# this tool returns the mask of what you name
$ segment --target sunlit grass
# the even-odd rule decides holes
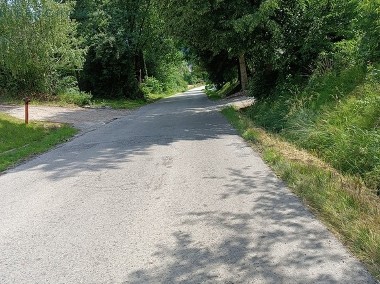
[[[173,92],[162,93],[156,94],[147,94],[144,99],[131,99],[115,98],[111,99],[107,98],[93,98],[85,93],[80,93],[62,94],[55,96],[50,95],[50,96],[37,95],[29,97],[31,98],[30,105],[47,106],[72,107],[81,107],[86,106],[95,108],[99,108],[126,109],[130,109],[132,110],[157,101],[164,98],[169,97],[175,94],[174,90]],[[0,104],[23,105],[23,97],[19,96],[12,96],[0,95]]]
[[[366,184],[374,190],[380,190],[380,75],[360,67],[355,67],[336,73],[331,73],[312,79],[296,93],[289,92],[285,87],[279,88],[274,96],[263,100],[258,100],[252,107],[247,110],[247,115],[258,125],[272,132],[277,133],[298,146],[314,153],[337,169],[345,173],[359,176]]]
[[[2,171],[29,157],[46,151],[58,144],[65,141],[77,133],[77,131],[71,127],[65,125],[53,123],[39,123],[35,122],[25,125],[23,121],[4,114],[0,114],[0,171]]]

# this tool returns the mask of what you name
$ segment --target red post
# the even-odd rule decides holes
[[[28,124],[29,122],[29,104],[30,100],[27,96],[24,100],[25,104],[25,124]]]

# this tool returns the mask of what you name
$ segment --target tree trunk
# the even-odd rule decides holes
[[[245,57],[244,53],[239,56],[239,64],[240,76],[240,80],[241,86],[243,91],[247,90],[248,82],[247,68],[246,64]]]

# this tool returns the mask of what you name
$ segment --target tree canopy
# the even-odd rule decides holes
[[[194,65],[199,66],[208,72],[208,79],[218,86],[239,78],[242,89],[250,89],[255,96],[269,95],[271,89],[277,81],[290,76],[308,76],[317,69],[327,68],[325,62],[333,62],[334,66],[343,67],[349,64],[362,64],[380,60],[380,0],[210,0],[206,1],[196,0],[177,1],[173,0],[89,0],[65,1],[43,0],[0,0],[0,92],[37,92],[54,94],[69,88],[78,88],[99,97],[120,98],[142,98],[145,91],[171,91],[192,81],[191,76]]]
[[[256,89],[268,93],[268,86],[273,86],[278,78],[296,74],[307,75],[315,69],[323,56],[335,56],[335,64],[341,64],[361,58],[362,61],[378,58],[380,37],[379,33],[380,5],[378,0],[260,0],[218,0],[210,1],[188,0],[184,1],[166,0],[164,5],[166,18],[171,33],[182,40],[189,46],[197,52],[200,58],[215,58],[219,61],[237,63],[240,56],[240,76],[244,86],[246,78],[242,78],[242,62],[246,60],[252,84],[256,85]],[[213,61],[205,59],[204,63],[212,74],[214,70],[220,75],[224,74],[220,69],[220,65],[214,64],[208,64]],[[222,82],[231,78],[219,76],[218,80]],[[224,68],[231,68],[228,64]]]

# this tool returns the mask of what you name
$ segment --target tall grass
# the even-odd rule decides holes
[[[338,73],[331,72],[317,77],[312,77],[304,84],[293,85],[288,81],[278,87],[275,96],[258,102],[247,110],[247,115],[257,124],[273,132],[279,133],[283,137],[299,146],[316,154],[337,169],[344,173],[360,176],[369,188],[380,191],[380,72],[375,68],[353,67]]]

